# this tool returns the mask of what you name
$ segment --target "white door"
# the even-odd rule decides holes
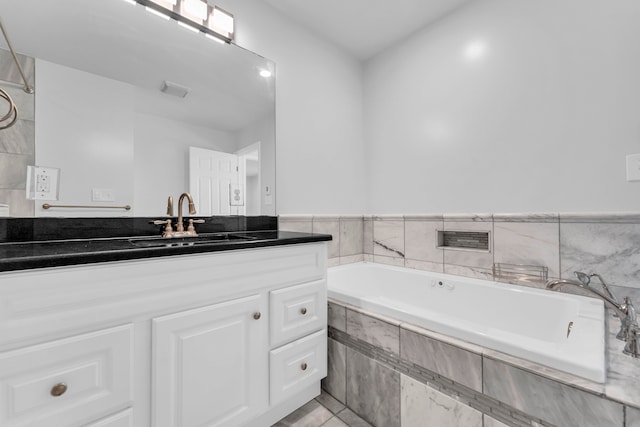
[[[153,319],[153,411],[155,427],[229,427],[242,426],[249,420],[265,411],[268,406],[268,324],[266,298],[255,295]]]
[[[189,191],[194,198],[198,215],[208,216],[213,215],[244,215],[244,206],[231,206],[230,199],[230,188],[236,189],[240,188],[238,155],[193,147],[189,147]]]

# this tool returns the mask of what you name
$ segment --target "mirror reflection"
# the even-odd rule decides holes
[[[273,62],[235,45],[223,44],[147,12],[144,7],[123,1],[89,2],[82,0],[65,1],[64,6],[44,0],[0,0],[0,15],[15,51],[33,58],[29,75],[35,87],[35,95],[23,94],[16,78],[4,39],[0,56],[0,85],[23,103],[16,126],[0,135],[0,165],[12,165],[0,169],[0,205],[7,205],[10,216],[157,216],[165,214],[168,195],[176,197],[186,190],[193,194],[199,215],[275,215],[275,66]],[[33,165],[59,170],[58,199],[54,200],[45,192],[34,191],[36,201],[25,200],[26,166]],[[47,175],[33,177],[32,184],[45,191]],[[105,208],[42,208],[43,202],[51,205],[94,206]],[[24,66],[29,70],[29,58],[21,57]],[[128,212],[117,207],[126,205],[133,207]]]

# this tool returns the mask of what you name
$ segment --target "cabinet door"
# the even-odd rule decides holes
[[[266,297],[254,295],[247,297],[153,319],[153,426],[158,427],[177,427],[232,426],[241,425],[251,418],[268,409],[268,320],[266,314]]]
[[[0,427],[60,427],[75,426],[131,403],[133,399],[133,325],[125,325],[11,351],[0,353]]]

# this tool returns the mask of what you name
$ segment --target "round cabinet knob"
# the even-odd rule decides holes
[[[67,390],[67,385],[64,383],[59,383],[52,387],[51,392],[50,392],[52,396],[57,397],[58,397],[64,394]]]
[[[254,313],[253,317],[255,320],[259,320],[261,317],[261,313],[259,312],[255,312],[257,313]]]
[[[300,367],[302,371],[305,371],[307,368],[307,363],[302,363]]]
[[[300,309],[300,313],[303,315],[306,315],[307,311],[308,310],[304,307]]]

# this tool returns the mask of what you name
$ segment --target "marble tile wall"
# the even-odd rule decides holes
[[[0,204],[9,205],[10,216],[32,216],[34,212],[34,202],[26,199],[25,194],[27,165],[33,165],[35,161],[35,95],[23,92],[22,87],[22,81],[9,51],[0,48],[0,87],[7,92],[16,105],[18,112],[18,119],[14,125],[6,129],[0,130]],[[35,72],[35,63],[33,58],[21,55],[17,55],[31,84],[33,84]],[[4,115],[8,105],[4,99],[0,99],[0,115]]]
[[[405,375],[401,375],[401,427],[423,427],[427,426],[440,427],[455,427],[459,426],[472,427],[483,427],[483,413],[460,402],[455,399]]]
[[[348,216],[318,215],[280,215],[278,219],[278,229],[286,231],[298,231],[300,232],[328,234],[332,235],[333,239],[328,246],[328,266],[334,266],[351,263],[364,261],[364,252],[363,245],[365,240],[364,237],[363,216],[359,215]]]
[[[492,280],[494,263],[509,264],[522,264],[548,268],[548,278],[573,278],[573,271],[598,272],[610,285],[623,288],[640,289],[640,220],[640,214],[609,214],[605,213],[571,214],[450,214],[365,216],[353,215],[280,215],[279,226],[281,230],[327,233],[334,237],[329,247],[330,266],[361,261],[375,262],[431,271]],[[480,231],[489,233],[489,251],[438,247],[437,230],[450,231]],[[517,284],[542,287],[542,282],[521,281]],[[620,292],[633,292],[622,288]]]
[[[637,427],[640,422],[640,407],[605,397],[601,388],[590,388],[579,382],[554,378],[551,372],[529,362],[437,334],[405,323],[390,321],[386,318],[337,301],[329,301],[330,310],[334,313],[329,323],[330,340],[342,346],[339,351],[347,356],[330,357],[330,364],[339,364],[339,367],[330,366],[330,374],[323,385],[328,394],[334,391],[325,385],[332,383],[347,383],[346,393],[339,398],[340,402],[374,426],[501,427],[505,426],[612,427]],[[399,354],[388,351],[395,339],[399,348]],[[361,325],[368,325],[366,336],[362,336]],[[335,372],[341,376],[340,381],[330,377]],[[390,334],[390,328],[395,328],[399,332]]]

